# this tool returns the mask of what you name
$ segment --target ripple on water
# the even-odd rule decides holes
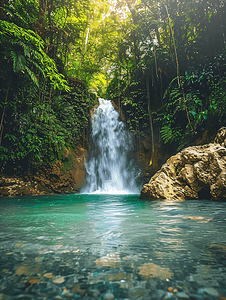
[[[83,296],[76,292],[80,289],[86,295],[94,293],[98,297],[104,297],[120,295],[127,297],[135,292],[150,295],[155,289],[157,294],[152,294],[153,298],[162,291],[175,294],[173,290],[185,285],[188,290],[182,291],[189,294],[192,288],[201,289],[208,287],[221,292],[225,296],[223,290],[226,280],[226,233],[225,229],[226,221],[224,215],[226,204],[207,201],[165,202],[156,201],[152,202],[142,201],[135,195],[60,195],[60,196],[28,198],[0,200],[0,241],[1,287],[9,285],[15,280],[15,285],[24,284],[27,293],[36,288],[40,292],[38,287],[45,283],[50,294],[58,295],[62,298],[65,293]],[[119,284],[118,288],[110,286],[110,281]],[[98,286],[98,282],[103,282],[102,286],[103,290]],[[172,292],[168,291],[168,287],[172,287]],[[155,288],[151,289],[151,281]]]

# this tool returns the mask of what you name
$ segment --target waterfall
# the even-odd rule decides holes
[[[134,149],[133,140],[130,132],[126,128],[123,122],[119,120],[119,115],[109,100],[99,99],[99,105],[95,110],[91,120],[92,129],[91,130],[90,151],[88,156],[88,160],[86,164],[87,177],[86,179],[87,183],[81,192],[84,193],[95,193],[118,194],[123,194],[132,193],[136,194],[140,192],[137,182],[139,171],[135,164],[134,155]]]

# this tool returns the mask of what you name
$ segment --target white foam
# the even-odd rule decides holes
[[[92,124],[91,139],[91,149],[89,155],[89,159],[86,165],[87,177],[87,183],[81,192],[86,194],[90,193],[99,194],[139,194],[139,189],[136,183],[136,178],[139,174],[134,165],[134,161],[128,155],[133,148],[133,144],[131,134],[127,131],[123,122],[119,120],[119,115],[112,105],[111,101],[103,99],[99,99],[99,105],[94,112],[91,120]]]

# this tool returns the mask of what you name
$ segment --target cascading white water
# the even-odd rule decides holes
[[[132,157],[133,143],[131,135],[126,128],[123,122],[119,120],[119,115],[109,100],[99,99],[99,106],[95,110],[91,120],[92,127],[91,134],[91,148],[88,161],[86,165],[87,177],[87,183],[81,192],[84,193],[96,193],[123,194],[132,193],[136,194],[140,192],[136,182],[139,172],[135,166],[134,161]]]

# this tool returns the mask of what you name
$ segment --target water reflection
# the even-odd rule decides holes
[[[9,249],[26,253],[52,254],[72,253],[88,253],[96,256],[93,261],[96,265],[116,263],[120,265],[127,263],[130,267],[139,269],[143,276],[151,276],[154,271],[159,274],[172,274],[176,278],[191,276],[200,282],[214,277],[219,279],[226,278],[226,232],[225,227],[226,223],[225,214],[226,203],[215,203],[208,201],[192,201],[180,202],[158,201],[151,202],[139,200],[138,196],[134,195],[68,195],[62,196],[10,199],[0,201],[0,249]]]

